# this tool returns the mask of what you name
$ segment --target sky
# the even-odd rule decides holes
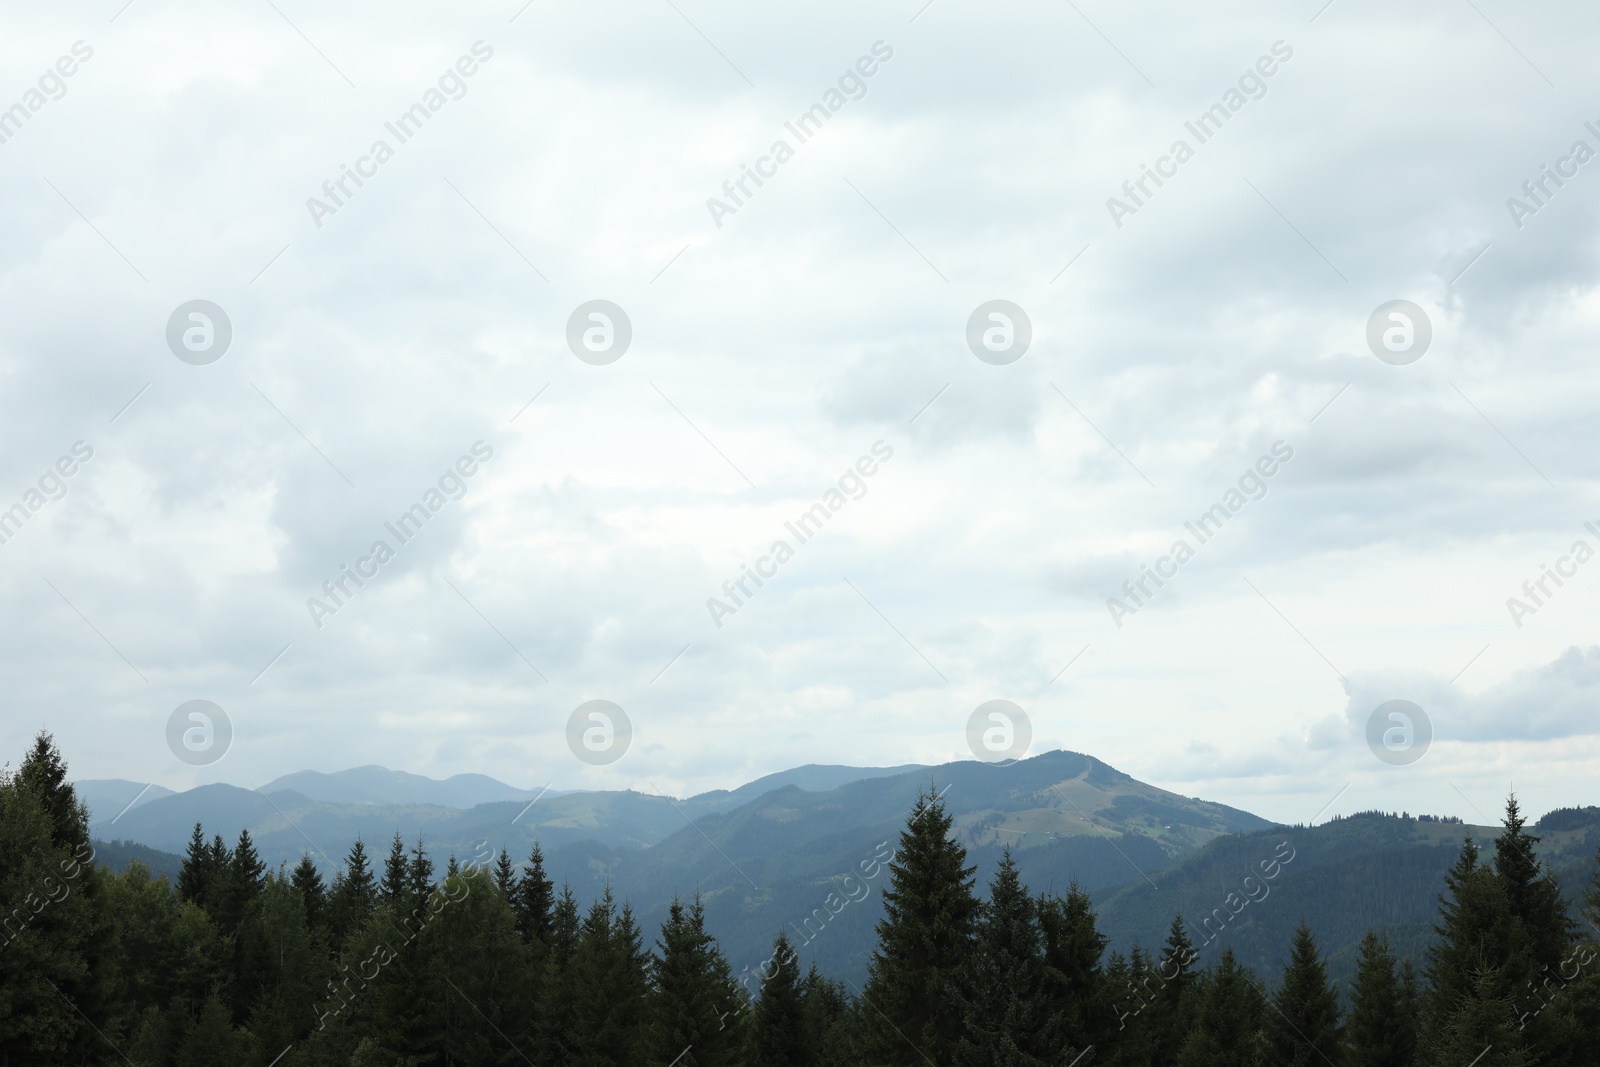
[[[518,785],[695,794],[808,762],[887,766],[1074,749],[1163,788],[1296,823],[1377,807],[1490,821],[1513,786],[1533,813],[1598,801],[1600,498],[1595,489],[1596,199],[1600,194],[1600,8],[1477,0],[1285,2],[732,5],[686,0],[320,6],[282,0],[218,6],[101,0],[8,11],[0,49],[0,583],[0,751],[14,764],[39,729],[53,732],[75,775],[185,787],[376,763],[436,777],[475,771]]]

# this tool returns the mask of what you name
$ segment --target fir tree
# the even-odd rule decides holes
[[[818,1061],[819,1029],[817,1021],[808,1017],[806,1001],[815,971],[803,983],[799,975],[799,961],[793,946],[785,933],[780,932],[775,940],[769,965],[771,969],[761,983],[759,997],[752,1012],[750,1064],[754,1067],[815,1067]]]
[[[496,887],[504,900],[512,901],[515,886],[515,874],[514,867],[507,850],[503,847],[499,852],[494,871],[494,879]]]
[[[1159,958],[1153,1015],[1146,1022],[1153,1038],[1156,1061],[1163,1064],[1174,1062],[1182,1050],[1194,1023],[1199,980],[1196,952],[1188,936],[1182,913],[1174,917]]]
[[[651,990],[644,1046],[644,1062],[652,1067],[732,1067],[740,1063],[739,1032],[726,1016],[740,1007],[726,960],[704,927],[704,910],[698,898],[686,908],[677,898],[670,905],[651,966]],[[798,999],[795,1005],[798,1020]]]
[[[370,865],[362,840],[358,837],[347,855],[343,870],[336,875],[334,885],[329,896],[329,921],[332,947],[340,950],[349,938],[367,922],[376,907],[378,895]]]
[[[1249,973],[1240,967],[1230,949],[1224,949],[1215,965],[1199,982],[1194,1025],[1187,1035],[1177,1062],[1182,1067],[1234,1067],[1258,1062],[1261,1054],[1264,1001]]]
[[[888,1066],[951,1062],[962,1024],[945,1009],[952,982],[970,958],[978,904],[973,894],[973,868],[966,865],[966,849],[950,838],[952,819],[940,798],[930,790],[919,795],[890,865],[890,884],[883,891],[885,917],[877,924],[878,941],[868,966],[861,1054],[869,1063]]]
[[[1347,1067],[1412,1067],[1417,1045],[1417,1019],[1414,989],[1408,989],[1404,976],[1397,972],[1396,961],[1386,941],[1369,929],[1361,943],[1355,983],[1351,993],[1351,1011],[1346,1027]]]
[[[1041,899],[1038,906],[1043,945],[1046,996],[1050,1002],[1062,1006],[1062,1038],[1071,1057],[1100,1041],[1109,1017],[1101,961],[1108,939],[1099,933],[1089,897],[1073,882],[1066,898],[1048,896]]]
[[[1507,800],[1502,832],[1496,837],[1493,867],[1517,928],[1513,939],[1514,958],[1504,963],[1509,981],[1520,983],[1558,974],[1572,942],[1573,928],[1559,884],[1538,859],[1534,848],[1541,838],[1528,832],[1514,793]]]
[[[551,934],[552,912],[554,900],[553,885],[545,873],[541,848],[536,842],[516,884],[513,900],[513,909],[516,915],[518,932],[526,942],[547,945]]]
[[[74,854],[89,841],[87,808],[78,801],[74,787],[67,777],[67,765],[57,749],[51,734],[41,731],[36,736],[32,747],[22,761],[16,776],[19,785],[32,791],[39,798],[51,820],[53,846]]]
[[[1338,994],[1328,981],[1325,964],[1308,925],[1302,921],[1296,930],[1282,982],[1265,1017],[1266,1046],[1270,1062],[1281,1067],[1303,1067],[1340,1062],[1343,1055]]]
[[[543,968],[542,981],[545,992],[538,1021],[540,1064],[566,1064],[572,1062],[576,1052],[574,1037],[576,1018],[576,998],[573,985],[581,924],[576,900],[569,886],[564,885],[553,909],[548,953]]]
[[[381,886],[381,895],[383,902],[398,910],[409,910],[404,907],[408,897],[408,877],[409,871],[406,859],[406,851],[400,835],[396,830],[385,865]]]
[[[177,886],[180,900],[187,903],[193,903],[203,907],[212,896],[216,873],[212,866],[212,854],[203,836],[202,824],[196,821],[179,875]]]
[[[1456,1012],[1510,996],[1510,986],[1504,968],[1513,951],[1516,932],[1502,885],[1492,870],[1480,866],[1478,848],[1468,836],[1452,868],[1446,873],[1446,888],[1439,898],[1439,922],[1435,924],[1436,939],[1427,951],[1427,991],[1423,1014],[1422,1042],[1425,1061],[1430,1062],[1447,1043],[1447,1032],[1462,1029],[1451,1022]]]
[[[319,931],[326,923],[328,918],[328,894],[322,877],[309,854],[303,854],[292,875],[291,884],[300,897],[305,912],[308,928]]]
[[[1047,1000],[1043,937],[1038,923],[1037,906],[1022,883],[1008,848],[1003,854],[990,890],[990,900],[981,907],[971,959],[951,989],[951,1008],[961,1019],[963,1031],[959,1037],[953,1062],[964,1067],[985,1067],[1003,1064],[1012,1067],[1042,1067],[1057,1060],[1062,1043],[1060,1012]]]

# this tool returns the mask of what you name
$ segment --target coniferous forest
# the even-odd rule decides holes
[[[546,878],[540,854],[437,858],[396,838],[381,856],[356,843],[329,884],[308,856],[292,869],[267,870],[246,831],[231,843],[196,826],[176,885],[135,863],[118,875],[95,863],[86,816],[51,739],[42,733],[18,768],[0,778],[0,1067],[95,1064],[171,1067],[506,1065],[629,1067],[916,1065],[1270,1067],[1577,1067],[1595,1062],[1600,1040],[1600,874],[1593,875],[1575,912],[1537,856],[1514,797],[1493,843],[1465,840],[1438,903],[1435,941],[1415,966],[1392,952],[1380,928],[1366,934],[1354,984],[1335,989],[1317,942],[1315,914],[1303,916],[1279,974],[1253,974],[1225,948],[1211,966],[1197,967],[1193,920],[1175,914],[1165,943],[1109,953],[1089,898],[1075,886],[1064,895],[1033,893],[1006,854],[988,887],[980,887],[938,795],[928,791],[910,812],[889,869],[867,982],[859,989],[800,966],[787,937],[776,931],[771,956],[752,981],[736,981],[694,898],[676,901],[660,930],[642,930],[627,900],[579,900]]]

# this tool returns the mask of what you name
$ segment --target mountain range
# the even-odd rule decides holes
[[[1158,945],[1179,912],[1204,959],[1225,945],[1262,974],[1276,974],[1297,921],[1312,919],[1337,976],[1353,971],[1354,945],[1369,926],[1388,930],[1398,951],[1416,958],[1427,944],[1443,877],[1467,833],[1488,844],[1498,829],[1369,812],[1312,827],[1276,825],[1251,813],[1150,787],[1088,755],[1056,750],[1005,766],[973,762],[880,768],[809,765],[767,776],[736,789],[681,798],[631,791],[520,790],[480,775],[458,775],[442,782],[373,766],[328,775],[301,771],[254,789],[212,784],[177,793],[118,780],[78,782],[104,862],[117,868],[135,859],[173,876],[196,821],[230,843],[247,828],[265,862],[291,866],[307,853],[330,879],[358,836],[378,868],[395,834],[409,847],[420,838],[434,859],[488,857],[504,847],[519,864],[539,842],[549,875],[586,903],[607,886],[633,906],[647,932],[660,924],[674,895],[701,894],[709,924],[738,974],[763,962],[781,928],[799,945],[802,960],[860,985],[886,879],[883,865],[920,790],[939,790],[984,889],[1003,848],[1010,847],[1032,889],[1062,893],[1074,882],[1093,896],[1100,925],[1115,948]],[[1542,828],[1544,854],[1573,895],[1590,873],[1600,832],[1600,809],[1582,809]]]

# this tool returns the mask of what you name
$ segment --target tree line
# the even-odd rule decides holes
[[[268,869],[245,831],[231,845],[196,825],[176,885],[135,863],[117,875],[94,863],[87,818],[51,738],[41,733],[16,772],[0,773],[0,1067],[118,1064],[146,1067],[267,1067],[477,1065],[625,1067],[945,1067],[1246,1067],[1577,1067],[1591,1062],[1600,1030],[1599,872],[1584,894],[1580,932],[1512,797],[1490,861],[1467,839],[1440,895],[1436,938],[1418,970],[1394,954],[1378,930],[1365,935],[1355,981],[1342,997],[1304,920],[1270,982],[1223,952],[1202,968],[1187,919],[1177,915],[1162,946],[1110,952],[1085,892],[1033,894],[1006,852],[982,897],[945,805],[931,789],[916,800],[893,856],[866,982],[859,988],[801,967],[784,933],[754,980],[738,981],[706,925],[700,899],[675,900],[653,938],[608,890],[585,906],[547,877],[538,847],[520,864],[504,851],[436,864],[420,841],[408,848],[397,836],[376,866],[359,840],[329,883],[308,856],[292,869]]]

